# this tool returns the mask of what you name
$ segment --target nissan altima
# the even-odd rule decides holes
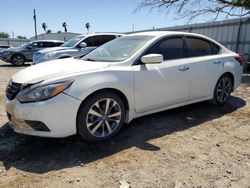
[[[124,123],[128,123],[135,118],[149,114],[202,101],[209,101],[215,105],[222,105],[227,102],[231,93],[238,87],[241,81],[242,69],[242,59],[235,53],[229,50],[217,42],[207,37],[201,35],[181,32],[162,32],[148,32],[132,34],[111,41],[94,50],[81,59],[66,59],[56,60],[52,63],[44,63],[24,69],[13,76],[6,89],[6,109],[10,125],[16,132],[31,135],[46,137],[64,137],[79,133],[82,137],[91,142],[103,141],[110,138],[119,132]]]

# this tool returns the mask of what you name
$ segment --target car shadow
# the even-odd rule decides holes
[[[228,102],[228,103],[222,106],[214,106],[207,103],[209,102],[203,102],[174,109],[150,115],[133,120],[131,123],[124,127],[118,135],[108,141],[94,144],[83,141],[81,137],[77,135],[62,139],[53,139],[33,137],[14,133],[7,123],[0,128],[0,162],[2,162],[6,170],[10,169],[12,167],[28,172],[41,173],[77,166],[81,164],[86,164],[122,151],[129,148],[136,147],[143,150],[156,151],[162,149],[147,142],[153,139],[163,137],[179,131],[183,131],[192,127],[201,125],[203,123],[223,116],[245,106],[246,102],[240,98],[232,96]]]
[[[20,66],[16,66],[12,64],[0,64],[0,68],[3,67],[3,68],[5,67],[9,68],[7,67],[16,67],[14,68],[23,67],[27,67],[32,65],[29,63],[25,63],[24,65]]]
[[[244,74],[242,77],[242,82],[243,84],[247,84],[250,85],[250,72],[247,72],[247,74]]]

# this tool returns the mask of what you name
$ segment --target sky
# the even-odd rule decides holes
[[[86,34],[85,23],[90,22],[90,32],[126,32],[134,30],[139,30],[156,28],[169,26],[182,25],[187,23],[187,20],[179,19],[175,19],[176,16],[174,12],[168,14],[155,10],[143,9],[138,12],[134,12],[140,0],[1,0],[0,17],[0,32],[3,31],[9,33],[11,38],[13,32],[15,37],[18,36],[25,36],[28,38],[34,36],[34,30],[33,9],[36,9],[37,27],[38,34],[44,33],[42,27],[42,23],[46,23],[48,27],[52,32],[63,31],[62,23],[66,22],[68,26],[68,32],[73,32]],[[206,18],[200,18],[194,22],[204,22]]]

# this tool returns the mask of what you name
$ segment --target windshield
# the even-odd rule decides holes
[[[80,35],[82,36],[77,36],[65,42],[60,46],[63,47],[72,47],[76,45],[79,41],[85,37],[85,36]]]
[[[95,61],[112,62],[118,62],[123,61],[129,58],[148,41],[153,37],[147,36],[126,36],[124,37],[118,38],[107,43],[99,47],[83,57],[83,60]]]
[[[26,48],[32,44],[32,42],[28,42],[30,43],[27,43],[20,45],[20,48]]]

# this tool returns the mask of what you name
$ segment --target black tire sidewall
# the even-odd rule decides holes
[[[98,142],[110,139],[112,137],[117,134],[123,125],[125,120],[125,107],[123,102],[115,93],[109,92],[101,92],[91,96],[86,99],[86,102],[83,103],[80,108],[78,112],[77,119],[77,132],[86,140],[90,142]],[[111,134],[105,137],[96,137],[91,134],[87,128],[86,122],[87,114],[92,105],[99,100],[103,99],[104,98],[110,98],[116,101],[119,105],[121,109],[121,119],[119,124],[115,131]]]
[[[25,63],[25,59],[22,55],[16,54],[18,55],[13,55],[11,58],[11,63],[16,66],[23,66]],[[13,60],[15,57],[19,57],[18,56],[22,57],[23,61],[23,63],[21,64],[16,64],[16,62],[13,62]]]

